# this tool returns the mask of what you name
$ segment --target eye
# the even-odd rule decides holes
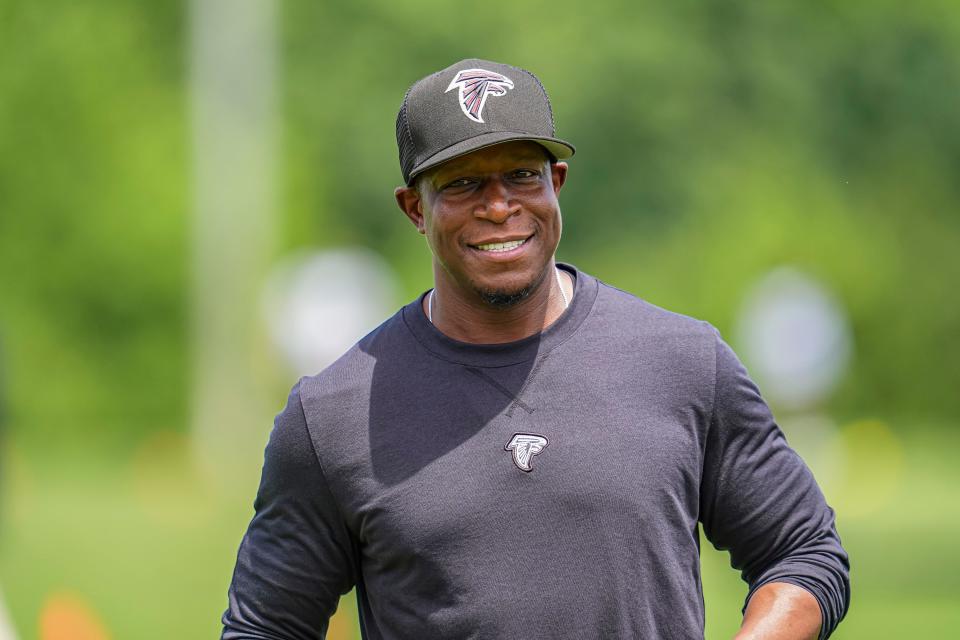
[[[514,171],[513,171],[511,175],[513,179],[523,181],[530,181],[534,180],[540,176],[539,172],[534,170],[528,169],[519,169]]]
[[[473,184],[474,180],[470,178],[462,177],[464,178],[458,178],[447,183],[442,186],[441,189],[443,191],[463,189]]]

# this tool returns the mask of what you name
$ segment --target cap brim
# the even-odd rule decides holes
[[[490,146],[512,141],[528,140],[539,143],[558,159],[565,159],[574,155],[575,149],[573,145],[563,140],[557,138],[533,136],[529,134],[514,132],[499,131],[480,135],[456,143],[436,153],[415,166],[411,171],[407,184],[411,185],[416,176],[447,161]]]

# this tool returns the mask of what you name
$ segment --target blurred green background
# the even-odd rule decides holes
[[[559,257],[658,305],[710,321],[743,353],[737,330],[749,291],[768,273],[784,266],[806,275],[836,302],[850,333],[850,356],[834,386],[803,408],[771,402],[789,437],[818,474],[852,561],[853,602],[835,638],[951,637],[960,626],[960,499],[960,374],[960,117],[960,7],[954,0],[774,2],[702,0],[453,4],[434,0],[270,3],[264,0],[165,2],[3,0],[0,5],[0,400],[3,445],[0,514],[0,590],[15,638],[216,638],[238,543],[252,512],[263,444],[295,376],[269,338],[259,301],[274,264],[297,251],[359,246],[380,255],[395,275],[391,310],[431,286],[427,247],[394,205],[392,190],[400,182],[393,123],[404,91],[415,79],[465,57],[480,56],[536,71],[552,96],[559,134],[579,147],[561,198],[566,226]],[[746,589],[725,558],[705,543],[703,557],[708,639],[732,636]],[[355,606],[348,596],[328,637],[354,638]]]

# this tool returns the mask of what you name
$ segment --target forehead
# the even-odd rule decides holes
[[[506,142],[486,147],[465,155],[450,160],[427,172],[428,176],[444,175],[469,170],[495,170],[500,167],[526,163],[540,164],[548,159],[547,151],[540,145],[528,140]]]

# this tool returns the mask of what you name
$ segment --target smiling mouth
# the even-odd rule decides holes
[[[501,242],[496,242],[474,245],[469,245],[473,248],[483,252],[500,253],[510,251],[521,246],[530,240],[531,236],[526,238]]]

